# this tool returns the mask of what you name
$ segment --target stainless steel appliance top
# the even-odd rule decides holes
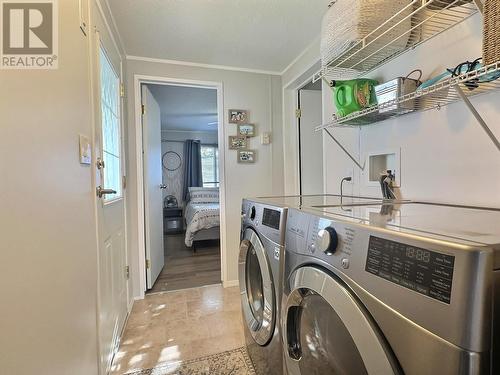
[[[392,204],[372,204],[361,206],[355,206],[345,207],[317,205],[302,206],[301,208],[319,212],[327,216],[334,215],[348,221],[352,221],[367,225],[378,227],[397,232],[407,232],[413,234],[418,234],[425,237],[443,237],[452,242],[463,242],[489,246],[500,250],[500,209],[477,208],[447,205],[413,202]]]
[[[327,194],[325,195],[313,195],[291,196],[265,197],[259,197],[251,200],[265,204],[270,204],[283,207],[296,208],[319,207],[319,206],[334,207],[374,204],[381,204],[385,202],[383,198],[376,198],[342,195],[344,196]],[[409,202],[407,201],[396,201],[399,202]]]

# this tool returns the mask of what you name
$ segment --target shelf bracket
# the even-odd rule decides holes
[[[466,105],[472,114],[495,145],[500,152],[500,142],[495,135],[488,126],[484,120],[459,85],[457,85],[454,87],[457,93]]]
[[[365,163],[362,165],[357,161],[341,143],[334,137],[328,129],[324,129],[324,130],[330,137],[355,164],[363,171],[364,171],[365,167]]]

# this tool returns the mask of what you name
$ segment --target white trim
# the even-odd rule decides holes
[[[106,27],[108,33],[121,60],[123,59],[124,51],[122,52],[119,47],[115,39],[114,33],[113,32],[109,24],[105,14],[103,10],[102,5],[100,0],[95,0],[95,2],[99,11],[101,17]],[[115,32],[118,34],[119,35],[118,31]]]
[[[294,77],[287,82],[287,83],[282,86],[285,87],[283,88],[290,89],[290,86],[304,75],[315,65],[319,63],[317,62],[321,62],[321,61],[318,57],[318,60],[317,60],[312,63],[308,65],[299,73]],[[312,80],[312,76],[308,78],[310,79],[308,80]]]
[[[298,99],[298,91],[313,78],[306,73],[321,60],[319,57],[310,64],[304,67],[295,77],[285,84],[282,85],[282,98],[283,136],[287,140],[289,147],[285,152],[284,159],[285,175],[290,164],[286,161],[290,158],[295,157],[294,164],[293,192],[287,192],[291,194],[299,194],[300,190],[300,168],[298,154],[298,119],[296,118],[295,111],[297,109]],[[290,105],[289,99],[287,94],[290,94],[293,98],[293,103],[290,114],[290,125],[294,127],[294,129],[287,129],[287,115],[288,105]],[[304,52],[308,50],[311,45],[317,41],[315,40]],[[302,78],[302,79],[298,84],[297,81]],[[326,179],[324,175],[324,180]]]
[[[313,40],[298,56],[294,59],[292,61],[280,74],[282,76],[294,65],[302,58],[317,41],[319,38],[320,40],[320,35],[313,39]],[[308,69],[310,68],[309,66]]]
[[[237,280],[231,280],[229,281],[224,281],[223,283],[223,287],[226,288],[234,287],[239,286],[239,281]]]
[[[112,11],[107,0],[104,1],[104,2],[109,14],[116,35],[118,39],[118,44],[121,49],[121,55],[126,56],[126,52],[123,41],[120,34]],[[95,1],[100,2],[100,0]],[[106,19],[104,16],[103,17]],[[108,27],[109,29],[109,24]]]
[[[126,58],[127,60],[140,61],[146,62],[167,64],[178,65],[203,68],[225,70],[243,72],[260,74],[281,76],[282,72],[263,70],[222,65],[209,64],[177,60],[164,59],[127,55]]]
[[[137,254],[138,258],[139,275],[132,275],[132,277],[139,277],[139,298],[143,299],[145,294],[146,288],[145,249],[144,202],[143,153],[142,155],[143,147],[141,108],[141,83],[149,84],[185,86],[188,85],[195,87],[215,88],[217,92],[218,122],[219,165],[220,197],[220,231],[221,253],[221,279],[224,285],[226,283],[227,267],[226,224],[226,215],[225,211],[226,205],[225,171],[225,143],[226,133],[224,125],[224,109],[223,82],[202,81],[172,78],[159,76],[139,75],[135,74],[133,79],[134,81],[134,96],[135,134],[137,170],[136,178],[137,186],[138,222],[138,250]]]

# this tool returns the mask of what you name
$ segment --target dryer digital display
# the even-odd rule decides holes
[[[370,235],[368,252],[365,270],[368,272],[407,288],[435,299],[449,304],[451,299],[452,282],[455,257],[381,238]]]
[[[281,213],[280,211],[264,208],[263,213],[262,224],[275,229],[279,231]]]

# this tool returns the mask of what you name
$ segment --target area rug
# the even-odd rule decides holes
[[[256,375],[247,353],[244,347],[192,360],[178,362],[161,365],[150,369],[139,370],[127,373],[127,375]]]

